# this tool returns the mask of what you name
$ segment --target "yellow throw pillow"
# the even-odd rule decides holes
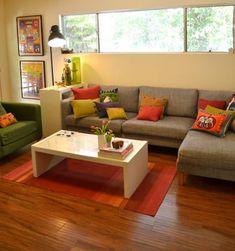
[[[106,108],[106,109],[108,116],[109,120],[118,119],[127,119],[127,116],[123,108],[117,107],[113,108]]]
[[[74,117],[75,119],[84,117],[89,116],[95,114],[96,114],[96,106],[94,102],[98,102],[101,100],[99,99],[85,99],[83,100],[72,100],[71,103],[73,109]]]
[[[157,98],[157,97],[146,96],[142,96],[140,102],[140,107],[147,106],[163,107],[163,111],[161,116],[161,120],[163,118],[163,114],[168,101],[169,100],[165,97],[161,97]]]

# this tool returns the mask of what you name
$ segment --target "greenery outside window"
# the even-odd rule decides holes
[[[233,49],[235,32],[234,19],[234,6],[217,6],[215,7],[197,7],[136,11],[131,11],[108,13],[73,15],[62,16],[62,27],[63,33],[67,41],[67,47],[72,48],[74,53],[78,53],[83,52],[87,53],[94,52],[112,52],[116,53],[121,52],[184,52],[228,52],[231,47]]]
[[[98,52],[98,43],[97,22],[97,15],[95,14],[85,14],[83,15],[67,15],[62,17],[63,29],[63,33],[66,39],[67,45],[68,48],[72,48],[74,52]]]
[[[219,7],[211,7],[189,8],[187,10],[187,51],[191,51],[195,52],[199,51],[204,52],[213,51],[217,52],[222,51],[227,51],[231,48],[233,48],[233,6],[223,6]]]
[[[179,9],[165,9],[159,10],[135,11],[99,14],[99,25],[100,47],[100,52],[179,52],[184,50],[183,43],[183,8]]]

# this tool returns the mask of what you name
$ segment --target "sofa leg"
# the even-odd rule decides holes
[[[179,185],[181,186],[185,185],[187,177],[187,174],[186,173],[180,172],[179,175]]]

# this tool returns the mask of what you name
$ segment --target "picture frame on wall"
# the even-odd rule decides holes
[[[45,78],[45,61],[27,60],[20,60],[20,70],[21,86],[21,90],[22,98],[27,99],[40,99],[39,94],[39,90],[46,87]]]
[[[35,15],[31,16],[21,16],[16,18],[17,28],[18,51],[19,56],[43,56],[44,54],[43,44],[42,27],[42,16],[40,15]]]

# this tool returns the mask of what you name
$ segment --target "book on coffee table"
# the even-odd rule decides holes
[[[133,151],[133,145],[131,141],[124,141],[123,147],[116,149],[111,146],[112,147],[103,147],[99,149],[99,153],[97,154],[101,157],[110,158],[121,160],[125,159],[125,158],[129,153]]]

